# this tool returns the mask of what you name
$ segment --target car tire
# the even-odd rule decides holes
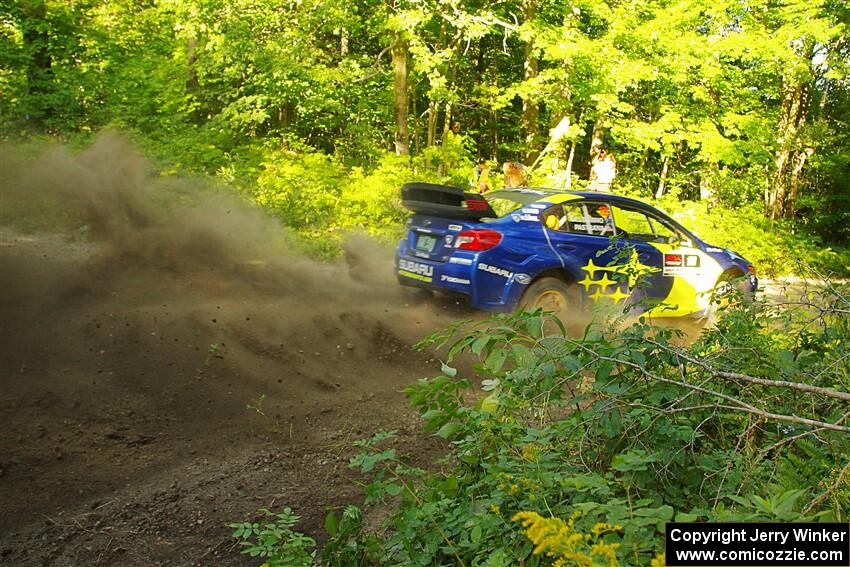
[[[530,311],[540,309],[553,312],[563,322],[567,321],[571,313],[578,309],[579,304],[575,288],[562,280],[554,277],[543,277],[533,282],[525,291],[519,303],[519,309]]]
[[[750,293],[742,279],[745,275],[736,271],[729,270],[720,275],[711,293],[710,303],[702,318],[708,326],[714,325],[717,320],[718,311],[729,303],[729,296],[736,292],[745,300],[751,298]]]
[[[745,280],[746,275],[738,271],[728,270],[720,275],[713,289],[712,294],[713,299],[726,296],[732,293],[736,293],[745,299],[750,297],[751,293],[748,285]]]

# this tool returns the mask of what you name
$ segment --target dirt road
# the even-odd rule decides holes
[[[333,266],[312,263],[271,243],[275,224],[225,198],[187,207],[153,207],[145,192],[162,190],[161,182],[144,170],[144,162],[113,139],[75,157],[63,153],[39,158],[43,169],[4,167],[2,187],[22,190],[1,195],[6,202],[34,192],[82,218],[87,235],[27,235],[0,228],[0,424],[0,565],[253,565],[233,547],[227,523],[252,518],[259,507],[293,507],[307,533],[319,533],[327,507],[360,501],[359,479],[346,468],[353,441],[381,430],[399,430],[398,446],[424,464],[443,451],[438,441],[420,434],[418,420],[399,390],[416,379],[439,373],[439,363],[409,349],[413,342],[458,316],[454,302],[417,303],[401,291],[383,262],[392,256],[364,240],[353,243],[349,264]]]

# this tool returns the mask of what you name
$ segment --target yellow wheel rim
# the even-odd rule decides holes
[[[558,315],[566,314],[567,308],[567,303],[565,297],[560,292],[553,290],[546,290],[540,294],[533,304],[533,308],[536,309],[540,308],[546,311],[551,311]]]

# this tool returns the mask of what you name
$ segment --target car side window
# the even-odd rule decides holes
[[[543,224],[549,229],[561,232],[602,236],[611,236],[614,232],[613,219],[608,205],[604,203],[583,202],[581,203],[569,203],[552,207],[543,214]]]
[[[615,221],[618,230],[624,237],[645,242],[655,242],[660,243],[669,242],[671,238],[677,236],[677,232],[660,219],[649,213],[628,207],[614,206],[613,209]]]

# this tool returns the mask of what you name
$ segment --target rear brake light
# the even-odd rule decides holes
[[[488,210],[489,206],[488,201],[481,199],[468,199],[463,202],[464,206],[469,210],[482,211]]]
[[[480,251],[491,249],[499,244],[502,238],[502,234],[493,230],[468,230],[462,232],[457,236],[456,243],[456,247],[463,250]]]

